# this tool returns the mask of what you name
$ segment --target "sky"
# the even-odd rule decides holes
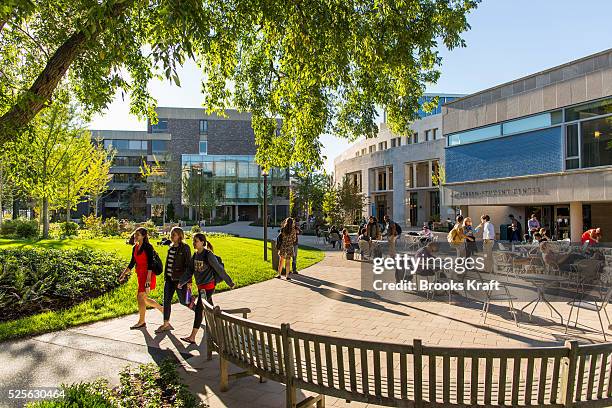
[[[442,57],[441,76],[437,83],[429,86],[426,92],[469,94],[594,53],[607,49],[612,47],[612,0],[483,0],[477,9],[467,16],[471,29],[462,35],[467,44],[465,48],[457,48],[451,51],[444,48],[439,51]],[[182,88],[165,81],[153,81],[149,87],[159,106],[200,107],[202,102],[200,90],[200,72],[194,63],[187,63],[179,72]],[[119,95],[103,114],[95,116],[90,124],[91,129],[146,130],[146,123],[129,114],[128,100],[123,101]],[[331,135],[323,135],[321,140],[324,146],[323,154],[327,157],[325,167],[328,172],[333,171],[333,159],[347,147],[346,142]]]

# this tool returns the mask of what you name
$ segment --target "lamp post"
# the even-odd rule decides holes
[[[267,261],[268,257],[267,250],[267,230],[268,226],[267,219],[267,205],[268,207],[267,198],[267,178],[269,174],[267,170],[263,168],[262,173],[263,179],[263,230],[264,252],[264,261]]]

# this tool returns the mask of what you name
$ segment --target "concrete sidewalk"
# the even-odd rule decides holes
[[[454,347],[520,347],[558,345],[571,338],[587,342],[602,341],[596,313],[581,311],[581,321],[591,329],[571,331],[565,336],[565,327],[549,317],[546,308],[539,308],[531,324],[523,320],[518,328],[504,305],[492,305],[486,325],[480,313],[482,304],[477,302],[448,304],[444,295],[436,301],[397,302],[372,297],[361,291],[361,262],[344,260],[341,252],[328,251],[324,260],[304,270],[291,282],[275,279],[215,295],[215,303],[223,308],[249,307],[252,311],[250,318],[270,324],[290,323],[294,329],[349,338],[409,343],[415,338],[422,339],[424,344]],[[204,361],[205,345],[200,331],[197,345],[187,347],[179,338],[190,333],[194,312],[182,306],[174,305],[171,320],[175,330],[169,334],[155,335],[154,330],[162,321],[161,313],[153,310],[147,311],[147,330],[130,331],[129,327],[138,317],[132,315],[26,339],[3,343],[0,352],[0,386],[15,388],[58,385],[63,382],[89,381],[101,376],[117,382],[119,369],[128,364],[161,361],[169,356],[177,359],[182,365],[180,373],[193,392],[212,407],[284,407],[284,385],[269,381],[260,385],[256,377],[248,377],[230,382],[230,391],[223,393],[219,392],[218,359],[215,354],[212,361]],[[365,405],[327,397],[326,405],[358,407]],[[563,304],[558,306],[564,317],[568,314]],[[7,404],[6,399],[0,399],[0,407]]]

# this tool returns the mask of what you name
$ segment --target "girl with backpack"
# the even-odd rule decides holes
[[[285,266],[286,276],[286,280],[291,280],[290,276],[291,270],[292,258],[294,255],[294,246],[297,242],[297,237],[296,230],[294,227],[294,220],[290,217],[284,221],[277,239],[277,248],[279,256],[278,273],[276,278],[281,279],[283,266]]]
[[[181,294],[177,287],[180,279],[184,274],[191,259],[191,250],[188,244],[184,242],[184,232],[182,228],[178,227],[173,227],[170,232],[170,245],[166,259],[164,289],[164,307],[163,311],[164,317],[164,324],[154,331],[157,334],[172,330],[174,330],[170,324],[171,306],[173,297],[175,292],[179,292],[179,298]]]
[[[208,241],[203,233],[196,233],[193,237],[193,245],[195,250],[185,272],[181,278],[177,288],[181,289],[186,284],[190,284],[194,276],[198,290],[193,294],[197,297],[195,309],[195,317],[192,331],[190,335],[180,339],[190,344],[195,344],[195,338],[203,320],[203,314],[204,308],[202,299],[204,296],[208,303],[213,304],[212,297],[217,283],[225,281],[230,288],[234,288],[235,284],[225,270],[223,265],[218,257],[214,254],[212,244]]]
[[[146,228],[140,227],[133,232],[129,240],[129,244],[133,245],[131,261],[119,278],[120,282],[124,281],[129,275],[134,267],[136,267],[136,271],[138,283],[138,290],[137,295],[139,314],[139,319],[137,323],[129,328],[132,330],[146,328],[145,314],[147,306],[154,307],[163,313],[163,308],[159,303],[152,299],[148,298],[148,293],[156,287],[156,276],[153,272],[154,268],[154,250],[148,239],[148,232]]]

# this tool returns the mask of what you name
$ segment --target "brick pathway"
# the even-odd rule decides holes
[[[562,344],[566,339],[577,339],[584,342],[602,341],[596,313],[581,311],[581,320],[593,330],[570,330],[569,335],[564,334],[565,328],[549,316],[548,310],[543,306],[538,307],[532,323],[521,322],[518,328],[504,306],[492,307],[486,325],[480,312],[481,304],[476,302],[458,305],[448,303],[443,296],[434,301],[405,303],[367,297],[360,291],[360,262],[343,260],[341,252],[327,252],[324,261],[305,270],[292,282],[273,280],[215,295],[215,303],[224,308],[248,307],[252,309],[251,319],[277,325],[285,321],[296,329],[345,337],[409,343],[416,337],[425,343],[456,347],[524,347]],[[230,392],[220,393],[218,386],[218,359],[216,355],[208,362],[198,355],[206,349],[199,334],[199,345],[186,348],[179,338],[190,332],[193,316],[192,312],[181,306],[174,306],[172,320],[175,330],[169,335],[155,335],[153,331],[163,318],[156,310],[147,313],[148,330],[144,331],[131,331],[127,328],[137,320],[133,315],[5,344],[0,351],[0,361],[17,362],[0,365],[0,382],[3,386],[36,385],[55,385],[62,382],[85,381],[103,375],[116,383],[118,368],[127,364],[161,360],[169,355],[175,355],[182,363],[181,373],[190,388],[212,407],[284,407],[284,386],[271,381],[261,384],[253,376],[230,382]],[[326,398],[327,406],[345,406],[344,400]],[[568,314],[567,306],[556,304],[564,317]],[[365,405],[351,402],[351,408]]]

